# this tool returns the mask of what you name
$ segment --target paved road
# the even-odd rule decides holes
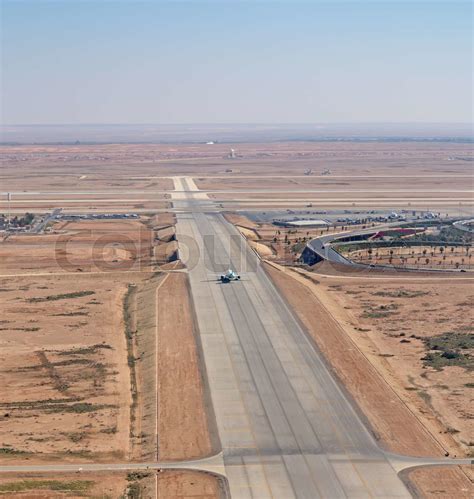
[[[375,228],[371,228],[325,235],[316,238],[309,241],[306,246],[310,250],[321,259],[336,264],[349,265],[354,268],[365,269],[371,269],[373,268],[399,271],[416,272],[426,272],[426,269],[408,266],[403,268],[399,267],[395,267],[390,265],[357,263],[345,257],[333,248],[331,243],[336,242],[344,238],[355,238],[358,236],[368,236],[387,229],[407,226],[407,222],[399,222],[395,221],[384,225],[380,225]],[[453,269],[430,269],[430,272],[447,273],[460,272]],[[460,228],[460,222],[454,222],[454,225]],[[440,220],[445,222],[449,220]]]
[[[463,220],[454,222],[453,225],[460,230],[467,232],[472,234],[474,231],[472,224],[474,224],[474,219],[470,219],[468,220]]]
[[[37,234],[41,233],[46,227],[49,223],[55,220],[60,213],[61,212],[61,208],[57,208],[50,214],[45,216],[45,219],[41,222],[36,225],[30,232],[30,233]]]
[[[230,491],[233,498],[294,498],[377,497],[381,498],[410,497],[409,492],[328,371],[325,365],[260,265],[257,257],[234,228],[219,214],[191,213],[178,214],[177,230],[182,257],[189,262],[191,288],[196,310],[204,357]],[[242,272],[242,281],[226,284],[217,283],[216,276],[230,266]],[[188,209],[196,202],[190,199]]]
[[[16,464],[0,466],[0,473],[12,473],[16,472],[27,473],[49,473],[82,472],[86,473],[90,472],[113,471],[111,472],[122,471],[154,470],[167,469],[182,469],[204,471],[224,476],[225,472],[221,453],[217,455],[202,459],[174,462],[141,462],[101,463],[51,464],[20,465]]]

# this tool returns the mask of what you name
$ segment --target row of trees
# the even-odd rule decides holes
[[[451,254],[458,253],[456,250],[458,247],[461,251],[464,250],[466,256],[469,256],[472,248],[469,244],[466,246],[453,246],[449,247]],[[448,246],[447,245],[438,247],[438,252],[442,255],[444,259],[446,258],[446,254],[445,254],[448,250]],[[369,246],[366,250],[366,254],[370,256],[373,254],[373,248]],[[433,258],[436,253],[436,247],[431,246],[431,251],[430,253]],[[415,249],[411,249],[410,254],[413,257],[417,256]],[[428,248],[423,248],[422,253],[425,257],[428,253]],[[389,251],[390,256],[393,256],[395,251],[392,247]],[[379,256],[378,249],[377,247],[376,251],[375,256]],[[400,250],[401,250],[405,247],[401,247]]]
[[[10,219],[10,225],[14,227],[24,227],[32,224],[33,220],[34,222],[35,215],[27,212],[23,217],[21,217],[15,216]],[[2,217],[5,221],[5,216],[1,214],[1,219]]]
[[[415,249],[411,249],[409,254],[396,254],[395,249],[391,247],[387,255],[379,255],[379,248],[375,248],[375,255],[374,254],[374,248],[370,247],[366,247],[366,259],[371,260],[375,257],[375,259],[382,259],[386,256],[388,256],[388,261],[391,265],[394,260],[394,254],[397,258],[403,267],[408,263],[410,258],[418,264],[423,261],[425,265],[429,265],[438,252],[442,259],[437,261],[437,265],[448,264],[457,268],[466,265],[466,262],[470,267],[472,255],[471,252],[472,247],[457,247],[453,246],[449,247],[447,246],[431,247],[430,253],[426,247],[418,254]],[[464,253],[460,261],[454,261],[452,258],[460,254],[456,251],[458,248]],[[448,262],[448,257],[448,253],[451,258]],[[401,250],[404,248],[398,248]]]

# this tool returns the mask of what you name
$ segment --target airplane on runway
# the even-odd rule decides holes
[[[220,275],[220,281],[223,283],[228,283],[232,281],[235,281],[240,280],[240,275],[231,269],[230,269],[224,274]]]

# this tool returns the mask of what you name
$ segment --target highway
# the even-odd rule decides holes
[[[257,257],[234,228],[219,214],[194,212],[193,206],[198,200],[180,200],[175,203],[184,209],[186,204],[189,212],[178,214],[177,230],[181,256],[187,262],[205,364],[231,498],[297,498],[376,497],[380,498],[411,497],[386,455],[382,452],[339,386],[332,377],[324,362],[263,270]],[[218,275],[230,266],[242,274],[242,281],[222,284],[217,281]]]

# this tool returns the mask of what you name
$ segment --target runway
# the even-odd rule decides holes
[[[230,494],[233,499],[248,498],[379,498],[411,497],[396,473],[411,466],[469,464],[470,460],[460,460],[413,458],[383,453],[331,374],[324,362],[261,267],[259,259],[232,225],[216,212],[206,213],[214,207],[205,195],[191,194],[197,189],[183,177],[175,179],[180,191],[186,191],[190,195],[174,197],[173,202],[178,213],[177,233],[181,256],[188,268],[203,356],[203,368],[206,372],[222,453],[196,461],[128,463],[48,464],[2,466],[0,472],[49,472],[132,471],[152,469],[193,469],[226,476]],[[242,281],[224,285],[217,281],[216,277],[230,266],[242,274]]]
[[[329,372],[321,357],[314,348],[260,265],[257,257],[234,228],[221,215],[190,212],[178,214],[177,230],[181,256],[187,262],[205,364],[231,498],[299,498],[374,497],[381,498],[410,497],[409,492]],[[242,273],[242,281],[221,285],[215,277],[230,266]]]

